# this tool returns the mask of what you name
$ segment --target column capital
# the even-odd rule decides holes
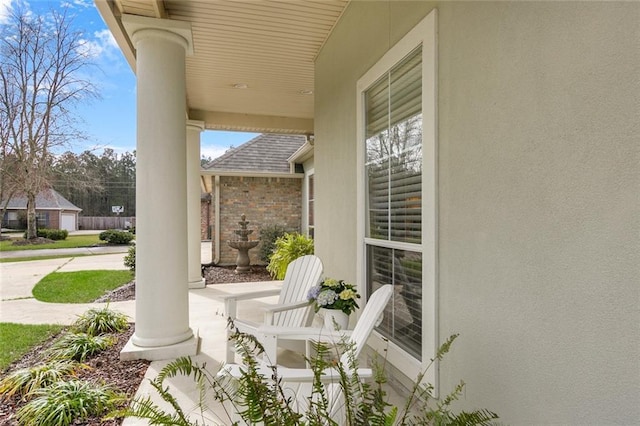
[[[190,22],[154,18],[125,14],[122,17],[122,22],[134,46],[142,39],[148,37],[152,37],[163,38],[183,45],[188,55],[194,54],[192,32]]]
[[[205,129],[205,125],[204,121],[195,120],[191,120],[187,119],[186,124],[187,130],[193,130],[202,131]]]

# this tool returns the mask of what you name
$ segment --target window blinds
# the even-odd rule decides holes
[[[420,244],[421,240],[422,198],[422,118],[421,49],[418,48],[371,86],[365,93],[366,121],[366,164],[368,184],[368,208],[369,222],[368,237],[386,240],[407,242]]]

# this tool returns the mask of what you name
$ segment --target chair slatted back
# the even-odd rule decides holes
[[[310,288],[319,283],[323,272],[323,265],[319,257],[312,255],[305,255],[294,260],[288,265],[279,299],[278,304],[284,304],[306,300]],[[281,312],[274,315],[273,325],[280,326],[293,327],[308,326],[311,319],[311,305],[310,307]]]
[[[350,336],[350,340],[354,345],[354,357],[358,357],[379,318],[391,297],[393,290],[393,285],[383,285],[374,292],[367,302]],[[348,365],[348,354],[344,353],[340,359],[344,366]]]

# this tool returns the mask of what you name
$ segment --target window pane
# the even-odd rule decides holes
[[[390,106],[390,123],[393,126],[406,121],[415,116],[421,114],[422,96],[422,72],[421,47],[411,53],[401,62],[390,71],[390,90],[390,98],[389,102]]]
[[[377,238],[387,240],[389,237],[389,178],[388,163],[386,160],[381,163],[372,163],[366,167],[368,179],[368,194],[367,198],[369,219],[369,226],[367,230],[367,236],[371,238]]]
[[[370,239],[367,248],[367,281],[368,295],[383,284],[393,284],[395,289],[392,300],[385,311],[385,317],[377,330],[419,360],[422,356],[422,254],[417,251],[408,251],[384,247],[376,246],[375,240],[409,243],[419,245],[422,241],[422,72],[421,48],[417,48],[369,88],[365,93],[365,152],[367,222],[366,236]]]
[[[390,167],[389,184],[390,190],[389,201],[391,214],[390,219],[390,240],[421,244],[422,228],[422,162],[421,139],[421,120],[412,119],[394,126],[397,141],[394,145],[398,147],[398,154],[393,156],[390,160]]]
[[[372,85],[365,93],[365,100],[366,122],[365,139],[368,140],[386,131],[389,126],[389,87],[388,76],[385,76]]]
[[[372,246],[368,246],[367,253],[367,283],[368,295],[384,284],[394,284],[394,291],[391,302],[385,308],[383,320],[376,330],[396,344],[417,358],[421,360],[422,334],[422,254],[415,252]]]

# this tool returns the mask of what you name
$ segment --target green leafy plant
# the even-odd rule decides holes
[[[37,230],[37,237],[44,238],[56,241],[61,240],[65,240],[68,236],[68,231],[63,229],[52,229],[42,228]],[[23,235],[25,239],[27,236],[26,231]]]
[[[68,236],[68,231],[63,229],[39,229],[37,232],[38,236],[46,238],[57,241],[58,240],[65,240]]]
[[[21,424],[36,426],[65,426],[73,424],[76,420],[104,414],[115,409],[120,402],[124,399],[123,395],[106,386],[79,380],[71,380],[67,381],[58,381],[46,388],[37,389],[33,393],[33,399],[18,410],[17,417]]]
[[[52,359],[69,359],[82,362],[90,356],[99,352],[109,347],[115,343],[115,337],[106,335],[104,336],[93,336],[86,333],[66,333],[59,339],[46,351],[46,355]]]
[[[99,233],[99,238],[101,241],[105,241],[109,244],[120,244],[118,245],[128,244],[135,238],[135,234],[125,231],[111,230],[107,230]]]
[[[85,333],[91,336],[96,336],[109,333],[116,333],[126,330],[129,326],[128,317],[121,313],[109,309],[108,305],[103,308],[94,308],[87,311],[76,320],[72,327],[76,332]]]
[[[275,244],[276,240],[284,235],[287,231],[285,227],[275,224],[277,225],[268,225],[264,227],[260,230],[260,238],[261,244],[259,252],[260,259],[266,263],[268,263],[275,248]]]
[[[134,245],[130,247],[129,246],[128,253],[125,255],[124,260],[124,266],[126,266],[131,272],[135,272],[136,262],[136,246]]]
[[[267,269],[275,279],[281,280],[284,279],[287,267],[289,263],[301,256],[312,254],[314,253],[314,242],[310,237],[297,233],[286,233],[275,241],[275,248],[268,264]]]
[[[62,379],[68,376],[73,375],[79,370],[89,368],[84,364],[80,364],[71,360],[60,360],[39,364],[35,366],[16,370],[9,374],[0,381],[0,395],[7,398],[17,395],[24,396],[38,389],[45,388]]]
[[[328,347],[321,343],[314,344],[317,355],[308,361],[313,373],[312,394],[306,399],[307,405],[302,401],[293,400],[282,387],[283,383],[275,366],[266,369],[257,358],[264,350],[254,336],[236,332],[231,337],[235,342],[237,349],[242,358],[243,367],[239,369],[239,377],[233,378],[229,375],[211,374],[204,365],[198,365],[189,358],[180,358],[164,367],[159,374],[151,383],[162,399],[171,405],[171,412],[166,412],[148,397],[135,399],[131,406],[117,414],[148,419],[150,424],[168,424],[182,426],[195,426],[201,424],[187,417],[164,382],[168,378],[180,375],[192,377],[200,391],[199,405],[204,419],[205,400],[208,392],[212,392],[215,399],[222,404],[228,419],[219,419],[224,423],[238,424],[238,417],[247,424],[292,425],[307,425],[312,426],[344,424],[348,426],[363,425],[379,426],[408,425],[490,425],[499,415],[485,409],[455,414],[450,405],[461,396],[464,386],[463,381],[449,394],[439,400],[432,397],[433,386],[421,384],[425,374],[420,375],[411,393],[402,407],[393,406],[386,400],[384,367],[379,359],[374,362],[373,383],[364,382],[358,375],[358,364],[353,347],[338,345],[346,355],[347,363],[333,361]],[[329,368],[333,368],[343,398],[341,402],[344,415],[344,423],[334,415],[331,397],[324,383],[323,373]],[[457,335],[452,335],[440,348],[428,368],[448,352]]]

